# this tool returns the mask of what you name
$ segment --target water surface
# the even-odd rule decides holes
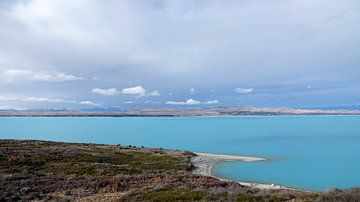
[[[34,139],[73,142],[80,142],[133,145],[154,147],[172,148],[203,152],[246,155],[266,157],[269,161],[253,163],[238,162],[221,164],[216,167],[214,174],[222,177],[237,180],[279,184],[293,187],[321,191],[331,187],[346,188],[360,186],[360,162],[359,158],[360,150],[360,116],[270,116],[266,117],[256,116],[247,116],[245,117],[51,117],[0,117],[0,138],[9,139]]]

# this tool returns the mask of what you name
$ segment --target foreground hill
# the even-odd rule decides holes
[[[313,193],[290,190],[264,190],[247,187],[234,182],[225,182],[214,178],[192,174],[193,165],[190,160],[195,154],[190,152],[173,150],[141,148],[132,146],[66,143],[54,142],[34,141],[0,140],[0,201],[22,201],[39,200],[46,201],[50,200],[63,201],[188,201],[261,201],[265,200],[270,201],[360,201],[360,190],[356,189],[348,190],[335,190],[325,193]]]

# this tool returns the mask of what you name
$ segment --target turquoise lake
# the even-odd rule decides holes
[[[252,163],[237,162],[220,164],[214,169],[214,174],[220,177],[243,181],[270,183],[317,191],[322,191],[332,187],[345,188],[360,187],[360,116],[246,116],[242,117],[52,117],[0,117],[0,139],[31,139],[74,142],[117,144],[170,148],[212,153],[233,154],[266,157],[268,161]]]

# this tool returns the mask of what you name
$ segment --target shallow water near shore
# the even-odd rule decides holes
[[[0,139],[32,139],[73,142],[79,142],[132,145],[181,149],[202,152],[267,157],[269,161],[247,163],[243,162],[224,163],[217,166],[213,173],[219,177],[244,181],[279,184],[291,187],[319,191],[332,187],[347,188],[360,186],[360,163],[359,159],[360,149],[360,116],[248,116],[244,117],[51,117],[0,117]]]

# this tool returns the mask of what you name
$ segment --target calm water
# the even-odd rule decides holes
[[[257,163],[225,163],[216,167],[214,174],[226,178],[249,181],[279,184],[300,188],[322,191],[330,187],[346,188],[360,186],[360,116],[276,116],[272,117],[183,117],[167,118],[159,117],[155,118],[137,117],[116,118],[104,117],[70,117],[48,118],[21,117],[17,118],[0,117],[0,138],[23,139],[35,139],[74,142],[81,142],[142,145],[152,147],[175,148],[203,152],[246,155],[268,157],[269,161]]]

